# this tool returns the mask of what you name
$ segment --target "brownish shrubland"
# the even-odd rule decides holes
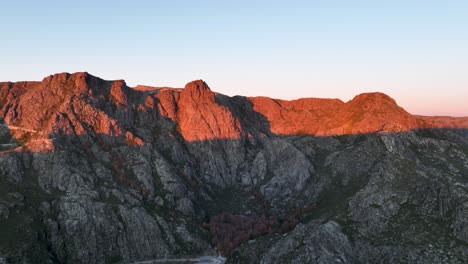
[[[204,224],[203,227],[210,231],[212,238],[211,242],[219,251],[219,252],[225,256],[231,255],[236,247],[249,240],[265,235],[277,233],[285,233],[291,231],[299,222],[303,215],[313,209],[313,205],[308,207],[296,209],[293,213],[284,217],[268,216],[266,214],[256,215],[237,215],[224,212],[211,218],[209,222]]]

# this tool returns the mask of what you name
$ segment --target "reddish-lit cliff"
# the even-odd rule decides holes
[[[384,132],[398,132],[424,128],[468,128],[468,118],[440,117],[428,117],[411,115],[402,108],[390,97],[381,93],[368,93],[359,95],[347,102],[336,99],[305,98],[290,101],[260,97],[245,97],[240,105],[238,99],[224,96],[211,91],[207,84],[200,80],[188,83],[184,89],[158,88],[139,86],[134,89],[127,86],[124,81],[105,81],[86,73],[63,73],[50,76],[39,82],[0,83],[1,115],[9,126],[39,131],[44,135],[53,134],[58,129],[68,133],[85,134],[88,129],[96,133],[120,136],[130,133],[129,120],[132,111],[153,111],[174,121],[181,136],[188,141],[194,141],[216,139],[237,139],[252,133],[263,131],[278,135],[308,135],[321,136]],[[243,122],[243,119],[255,115],[267,122]],[[109,109],[111,102],[117,109]],[[109,114],[109,110],[115,111],[114,115]]]

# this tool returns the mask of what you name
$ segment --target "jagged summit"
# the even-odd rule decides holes
[[[81,72],[76,72],[72,73],[66,72],[56,73],[48,76],[43,79],[43,82],[47,82],[53,79],[65,81],[72,77],[77,78],[87,78],[87,77],[100,79],[102,79],[89,73],[85,71]]]
[[[196,80],[189,82],[185,85],[185,89],[186,89],[193,90],[191,89],[200,90],[206,90],[211,91],[211,90],[206,82],[200,79],[198,80]]]
[[[203,97],[207,97],[210,98],[214,100],[214,94],[209,87],[207,83],[202,80],[196,80],[190,82],[186,84],[184,90],[183,88],[183,92],[184,94],[188,94],[195,100]]]
[[[82,80],[82,83],[85,83],[85,80],[88,78],[98,79],[103,80],[86,72],[78,72],[72,73],[64,72],[62,73],[58,73],[45,77],[41,82],[41,83],[46,84],[51,84],[49,83],[56,84],[62,84],[67,81],[71,79],[76,80]]]
[[[84,86],[93,85],[98,86],[102,83],[107,82],[117,82],[121,83],[126,86],[126,82],[122,79],[112,80],[108,81],[91,74],[87,72],[77,72],[73,73],[63,72],[64,73],[59,73],[47,76],[43,79],[41,83],[46,84],[55,84],[59,86],[64,84],[68,81],[73,81],[76,86]]]

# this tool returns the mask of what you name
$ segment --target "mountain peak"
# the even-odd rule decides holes
[[[351,100],[346,103],[351,108],[355,110],[359,109],[368,112],[389,112],[387,113],[394,112],[407,112],[398,105],[395,100],[389,96],[383,93],[379,92],[375,92],[371,93],[363,93],[356,96]]]
[[[214,94],[206,83],[202,80],[194,80],[194,81],[187,83],[183,91],[184,94],[190,95],[191,98],[195,99],[205,97],[209,97],[214,99]]]
[[[56,81],[60,81],[62,82],[67,80],[71,78],[72,77],[80,79],[85,79],[89,76],[91,76],[95,78],[99,78],[89,74],[88,72],[77,72],[73,73],[63,72],[62,73],[58,73],[45,77],[42,82],[46,83]]]
[[[207,83],[200,79],[199,80],[195,80],[190,82],[185,85],[185,89],[192,90],[202,90],[200,91],[206,90],[211,91]]]
[[[50,75],[46,77],[41,81],[44,83],[48,83],[54,80],[66,81],[70,76],[70,73],[64,72],[63,73],[59,73],[51,75]]]
[[[391,97],[384,93],[378,92],[372,92],[368,93],[362,93],[354,97],[351,101],[360,101],[358,102],[366,101],[383,102],[387,102],[392,103],[396,105],[397,104],[395,100]]]

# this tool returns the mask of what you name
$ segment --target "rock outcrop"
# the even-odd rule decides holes
[[[235,225],[242,225],[242,219],[250,219],[249,226],[242,227],[246,234],[233,245],[226,244],[234,238],[217,237],[214,244],[229,248],[228,263],[463,263],[468,256],[468,184],[468,118],[414,116],[402,109],[392,98],[380,93],[361,94],[349,101],[310,98],[288,101],[259,97],[230,97],[213,92],[202,80],[190,82],[182,89],[127,86],[123,80],[106,81],[86,73],[51,75],[40,82],[0,82],[0,262],[11,263],[126,263],[174,256],[217,255],[208,231],[202,226],[224,214],[235,215]],[[251,223],[251,219],[291,219],[295,221],[276,220],[260,228]],[[303,208],[314,208],[300,213],[291,218],[291,212]]]

